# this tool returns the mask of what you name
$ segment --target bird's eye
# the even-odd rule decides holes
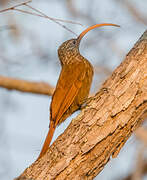
[[[73,44],[75,45],[76,44],[76,40],[73,40]]]

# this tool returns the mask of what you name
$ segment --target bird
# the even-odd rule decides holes
[[[49,130],[47,135],[43,146],[38,158],[39,160],[46,153],[48,149],[50,144],[55,130],[58,124],[59,125],[60,124],[72,114],[76,111],[80,109],[85,102],[88,97],[92,81],[93,73],[93,67],[89,61],[84,57],[81,55],[79,49],[80,43],[85,34],[91,30],[97,28],[97,27],[108,26],[114,26],[119,27],[119,25],[110,23],[104,23],[100,24],[96,24],[87,28],[76,38],[65,41],[59,48],[58,51],[58,55],[61,65],[62,68],[60,74],[55,90],[53,94],[51,103],[50,108],[50,123]]]

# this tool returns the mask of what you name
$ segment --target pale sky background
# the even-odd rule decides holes
[[[0,15],[0,24],[3,25],[17,23],[20,31],[20,36],[17,40],[11,35],[10,31],[0,31],[0,74],[3,75],[34,81],[45,81],[55,86],[60,72],[60,66],[57,53],[57,48],[66,40],[75,37],[74,35],[52,22],[48,20],[19,13],[20,12],[7,12]],[[7,180],[13,179],[21,174],[25,168],[29,166],[37,157],[39,153],[48,130],[49,120],[49,107],[51,98],[47,96],[23,93],[14,91],[10,91],[0,88],[0,175],[0,180]],[[94,19],[95,23],[109,22],[121,25],[121,28],[107,27],[95,30],[87,34],[81,43],[80,50],[81,54],[89,60],[95,66],[100,65],[104,65],[112,71],[117,67],[134,44],[146,29],[145,24],[137,22],[123,6],[123,5],[115,0],[105,0],[101,1],[93,0],[76,0],[75,4],[79,11],[86,14],[89,10],[91,15]],[[132,136],[127,142],[116,159],[111,159],[104,169],[95,180],[116,180],[120,177],[124,177],[135,168],[136,156],[139,150],[139,142]],[[71,15],[66,6],[66,0],[53,0],[49,1],[45,0],[33,0],[32,6],[39,9],[43,12],[52,17],[76,21],[86,25],[83,28],[77,25],[65,24],[78,34],[94,22],[90,22],[85,18],[77,18]],[[97,74],[94,79],[92,87],[92,92],[96,92],[108,75],[102,74]],[[146,13],[147,5],[147,0],[130,0],[142,13]],[[59,134],[63,132],[73,118],[69,118],[66,122],[56,129],[54,140]],[[5,6],[8,7],[21,1],[13,1]],[[110,48],[111,42],[116,44],[114,51]],[[110,40],[107,47],[107,37]],[[117,53],[117,46],[119,51],[121,51],[121,54]],[[6,59],[1,58],[1,55],[7,57]],[[0,10],[5,7],[0,6]],[[76,117],[77,112],[72,117]]]

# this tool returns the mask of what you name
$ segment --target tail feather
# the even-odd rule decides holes
[[[47,151],[53,137],[53,136],[55,129],[54,122],[53,124],[51,120],[50,123],[50,127],[47,135],[43,146],[39,156],[38,159],[40,159],[46,152]]]

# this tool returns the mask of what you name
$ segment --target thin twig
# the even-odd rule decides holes
[[[53,21],[59,21],[67,23],[75,24],[83,26],[82,24],[77,22],[66,20],[64,20],[56,18],[52,18],[48,16],[41,15],[36,13],[34,13],[27,11],[19,9],[15,9],[17,8],[13,9],[14,10],[27,14],[28,14],[40,17],[49,19]]]
[[[30,1],[24,2],[22,3],[6,9],[0,11],[0,13],[5,12],[11,10],[19,11],[20,12],[33,15],[43,17],[48,19],[54,22],[68,31],[72,33],[77,36],[78,35],[64,25],[58,22],[59,21],[69,23],[75,24],[82,25],[82,24],[76,22],[63,20],[59,19],[52,18],[48,16],[40,11],[36,9],[31,6],[28,5],[28,3],[32,2],[32,0],[28,0]],[[29,12],[24,10],[18,9],[15,7],[19,7],[21,6],[26,6],[35,11],[39,13],[39,14]],[[42,15],[39,15],[40,14]]]
[[[68,20],[64,20],[56,18],[53,18],[48,16],[43,13],[42,13],[39,11],[40,14],[34,13],[28,11],[17,9],[15,7],[14,11],[15,10],[28,14],[41,17],[46,18],[50,20],[54,21],[54,20],[67,23],[75,24],[83,26],[83,24],[81,24],[81,23]],[[37,13],[38,10],[34,8],[32,8],[31,6],[25,5],[28,6],[30,8],[31,7],[31,9],[35,10],[33,9],[35,9]],[[43,15],[40,15],[41,14]]]
[[[11,10],[16,9],[14,8],[19,7],[27,4],[28,3],[32,2],[32,0],[28,0],[30,1],[24,2],[19,4],[6,9],[0,10],[0,13]]]
[[[24,5],[35,11],[39,13],[45,17],[51,20],[64,28],[70,32],[77,36],[77,34],[75,33],[64,25],[63,25],[57,21],[52,18],[48,17],[47,15],[43,13],[39,10],[38,10],[27,4]]]

